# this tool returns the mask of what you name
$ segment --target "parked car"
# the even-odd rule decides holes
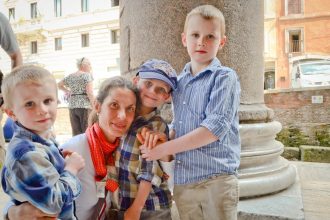
[[[293,88],[306,87],[326,86],[330,86],[330,59],[301,59],[303,60],[298,60],[294,62],[293,62],[292,66],[291,77],[291,83]]]

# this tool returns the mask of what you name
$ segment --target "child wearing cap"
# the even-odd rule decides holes
[[[238,189],[237,171],[240,163],[240,146],[238,109],[240,102],[240,85],[238,77],[235,71],[222,65],[216,56],[218,51],[224,46],[226,41],[225,32],[225,20],[220,10],[210,5],[202,5],[195,8],[187,15],[182,35],[182,43],[186,47],[191,60],[184,68],[178,79],[178,87],[172,95],[173,101],[173,110],[174,118],[172,124],[175,131],[175,139],[159,145],[151,150],[141,146],[142,157],[152,160],[156,160],[168,154],[175,154],[174,185],[174,197],[181,220],[194,220],[237,219]]]
[[[141,158],[139,147],[141,144],[137,138],[137,134],[146,127],[153,131],[164,133],[168,136],[169,130],[165,121],[161,118],[160,113],[157,108],[164,104],[170,97],[172,91],[176,89],[176,71],[166,62],[161,60],[151,59],[142,64],[136,76],[133,80],[139,91],[140,97],[140,105],[137,111],[137,117],[131,126],[119,149],[120,153],[116,154],[116,166],[118,170],[119,194],[118,206],[119,210],[118,215],[119,219],[141,219],[145,220],[148,219],[167,220],[171,219],[171,214],[170,209],[172,202],[172,198],[166,181],[168,177],[161,167],[159,161],[147,161]],[[167,157],[161,159],[168,160],[171,158]]]

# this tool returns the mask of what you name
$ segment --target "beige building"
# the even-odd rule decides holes
[[[95,80],[94,86],[97,87],[100,81],[107,77],[120,74],[119,65],[119,57],[120,53],[119,42],[119,0],[77,0],[73,1],[55,0],[2,0],[0,3],[0,11],[8,17],[19,42],[23,58],[24,63],[38,64],[51,71],[57,79],[76,70],[76,59],[84,57],[88,57],[91,61]],[[2,49],[0,52],[0,68],[7,74],[10,70],[10,60]]]
[[[265,0],[265,51],[264,55],[265,59],[265,88],[292,88],[291,78],[292,80],[291,71],[293,61],[299,58],[330,57],[330,0]]]

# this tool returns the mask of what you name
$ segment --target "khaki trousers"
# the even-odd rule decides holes
[[[236,176],[232,175],[220,175],[194,184],[176,185],[174,187],[174,199],[176,203],[180,217],[180,220],[237,220],[237,208],[239,197],[238,180]]]

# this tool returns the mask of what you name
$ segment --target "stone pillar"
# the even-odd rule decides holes
[[[240,111],[240,132],[242,141],[241,164],[239,169],[240,191],[240,197],[247,197],[273,193],[288,187],[295,182],[296,175],[295,168],[279,155],[283,152],[283,145],[274,138],[281,129],[281,124],[273,120],[273,111],[264,105],[263,82],[263,24],[264,20],[263,9],[263,0],[188,0],[169,0],[165,1],[159,0],[141,0],[137,1],[121,0],[120,5],[121,47],[121,70],[124,75],[132,75],[143,61],[152,58],[164,59],[170,63],[179,73],[189,58],[185,48],[181,45],[181,36],[186,14],[193,8],[202,4],[211,4],[219,8],[224,14],[226,21],[226,34],[228,41],[223,50],[217,55],[223,64],[236,70],[239,75],[242,89]]]

